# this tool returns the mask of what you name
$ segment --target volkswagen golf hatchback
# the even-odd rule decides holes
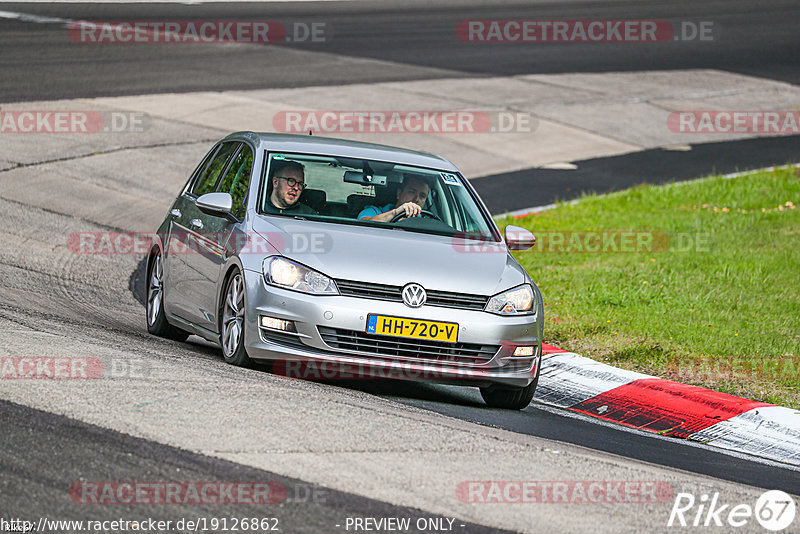
[[[436,155],[380,145],[320,137],[238,132],[219,141],[199,163],[162,222],[147,260],[147,323],[150,333],[182,341],[191,333],[220,344],[225,362],[244,366],[256,359],[286,371],[310,365],[323,370],[322,377],[383,377],[431,381],[478,387],[488,406],[519,409],[530,403],[539,377],[543,324],[542,297],[535,283],[509,251],[530,248],[536,239],[529,231],[509,225],[502,234],[469,182],[452,163]]]

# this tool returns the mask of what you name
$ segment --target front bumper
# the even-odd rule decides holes
[[[412,309],[401,303],[348,296],[315,296],[265,285],[261,272],[245,271],[247,305],[245,328],[245,343],[248,354],[252,359],[277,361],[290,376],[317,378],[390,378],[452,383],[482,387],[493,385],[524,387],[531,383],[538,371],[541,355],[541,336],[536,315],[505,317],[478,311],[431,306]],[[458,323],[458,345],[426,342],[414,352],[414,339],[364,335],[368,313]],[[292,333],[261,327],[259,323],[261,315],[292,322],[296,331]],[[337,331],[369,341],[348,350],[331,342]],[[534,354],[529,357],[513,357],[517,346],[534,346]]]

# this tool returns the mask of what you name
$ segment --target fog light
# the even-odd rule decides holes
[[[513,356],[516,357],[531,357],[535,355],[536,347],[534,346],[520,346],[515,349]]]
[[[271,317],[261,315],[260,318],[260,325],[265,328],[290,332],[295,332],[295,328],[293,322]]]

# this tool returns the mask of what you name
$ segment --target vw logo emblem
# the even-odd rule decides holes
[[[420,285],[416,283],[410,283],[405,286],[402,291],[402,298],[404,303],[408,306],[414,308],[419,308],[426,302],[427,296],[425,289]]]

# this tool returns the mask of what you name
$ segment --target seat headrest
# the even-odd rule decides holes
[[[305,188],[302,193],[299,200],[318,212],[320,212],[325,205],[326,201],[326,192],[322,190],[311,189]]]
[[[376,196],[378,205],[394,204],[397,200],[397,192],[399,189],[401,184],[398,182],[390,182],[384,187],[376,187]]]
[[[364,207],[370,204],[378,204],[376,197],[368,195],[352,194],[347,197],[347,204],[348,212],[352,217],[356,217],[360,211],[364,209]]]

